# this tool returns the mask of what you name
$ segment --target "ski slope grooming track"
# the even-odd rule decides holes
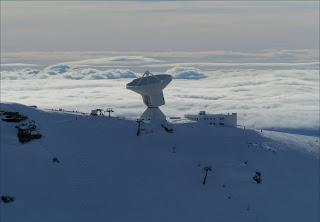
[[[13,195],[16,201],[6,204],[0,201],[1,213],[1,221],[8,222],[30,221],[34,222],[107,221],[171,222],[184,221],[210,222],[214,221],[225,222],[235,221],[240,222],[281,222],[285,221],[296,222],[306,221],[311,222],[319,222],[319,138],[269,131],[243,130],[242,128],[218,127],[195,123],[169,124],[174,133],[167,133],[162,127],[145,123],[141,125],[143,130],[140,136],[136,136],[137,123],[133,121],[103,116],[90,116],[73,113],[51,112],[11,103],[2,103],[0,110],[17,111],[35,121],[43,137],[24,144],[19,144],[15,123],[1,121],[1,195]],[[256,184],[252,179],[256,171],[262,173],[262,184]],[[206,184],[202,184],[205,173],[203,168],[210,166],[212,170],[208,174]],[[54,156],[59,159],[61,163],[53,163]]]

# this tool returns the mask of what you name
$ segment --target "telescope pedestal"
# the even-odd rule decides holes
[[[158,107],[148,107],[144,112],[141,117],[141,119],[143,119],[147,121],[166,121],[166,117]]]

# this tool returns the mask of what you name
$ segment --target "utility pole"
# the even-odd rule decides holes
[[[136,122],[138,123],[137,136],[141,135],[140,134],[141,128],[141,123],[143,123],[143,119],[137,119]]]
[[[109,119],[111,115],[110,113],[112,112],[114,112],[112,108],[108,108],[107,107],[106,112],[108,112],[109,114]]]
[[[208,172],[208,171],[212,171],[212,168],[209,166],[203,168],[206,173],[205,172],[205,176],[203,180],[203,185],[207,184],[206,183],[206,180]]]

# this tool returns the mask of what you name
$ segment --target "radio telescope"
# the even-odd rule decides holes
[[[126,88],[135,92],[141,95],[144,103],[147,107],[147,108],[142,115],[140,119],[149,120],[166,120],[165,116],[158,107],[165,104],[163,93],[163,89],[170,83],[172,79],[171,75],[164,74],[156,75],[151,74],[149,71],[146,71],[142,77],[135,79],[131,82],[126,85]]]

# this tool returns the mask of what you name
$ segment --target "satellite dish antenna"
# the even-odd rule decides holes
[[[142,115],[140,119],[149,120],[166,120],[165,116],[158,107],[165,104],[163,93],[163,89],[170,83],[172,79],[171,75],[164,74],[156,75],[151,74],[149,71],[146,71],[142,77],[135,79],[131,82],[126,85],[126,88],[135,92],[141,95],[144,103],[148,107]]]

